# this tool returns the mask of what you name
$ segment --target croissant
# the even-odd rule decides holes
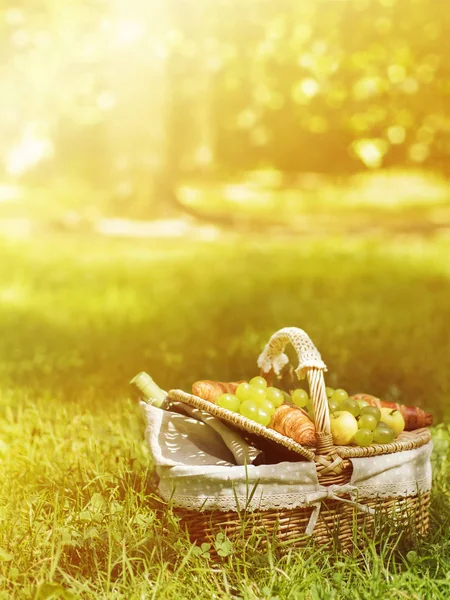
[[[379,408],[384,407],[395,409],[400,411],[405,421],[405,430],[410,431],[420,428],[432,425],[433,421],[433,416],[418,407],[404,405],[392,402],[383,401],[376,397],[365,393],[359,393],[351,396],[353,399],[366,401],[371,405]]]
[[[205,400],[215,403],[220,396],[226,393],[235,394],[237,388],[242,381],[236,382],[221,382],[209,380],[196,381],[192,386],[192,390],[193,394]]]
[[[290,438],[304,446],[316,446],[315,426],[305,411],[295,406],[288,404],[283,404],[275,410],[269,427],[277,432]]]

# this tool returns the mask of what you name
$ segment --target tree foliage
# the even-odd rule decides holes
[[[4,0],[0,9],[0,54],[2,66],[0,84],[1,167],[12,176],[41,173],[85,179],[125,197],[136,192],[136,181],[150,181],[149,173],[164,168],[170,177],[202,169],[233,171],[269,166],[284,171],[347,172],[384,166],[414,164],[445,170],[450,152],[450,117],[448,110],[450,83],[447,61],[450,54],[450,11],[443,0],[254,0],[194,0],[110,1]]]

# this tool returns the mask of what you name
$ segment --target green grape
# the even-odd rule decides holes
[[[309,399],[309,397],[308,393],[304,390],[300,388],[293,391],[291,397],[294,404],[299,407],[302,408],[306,407]]]
[[[254,420],[256,416],[258,413],[259,408],[257,402],[256,402],[252,400],[247,400],[243,402],[242,402],[240,406],[240,410],[239,411],[241,415],[247,418]]]
[[[377,424],[377,428],[382,429],[393,429],[383,421],[379,421]]]
[[[292,402],[292,399],[290,395],[286,392],[281,390],[282,394],[283,394],[284,402]]]
[[[379,421],[381,417],[381,412],[379,408],[374,406],[368,405],[370,406],[363,407],[360,411],[360,415],[370,414],[374,416]]]
[[[366,406],[370,406],[370,405],[366,400],[362,399],[358,399],[357,401],[361,409]]]
[[[348,398],[348,393],[344,390],[340,388],[336,389],[335,389],[331,397],[332,399],[342,403],[342,401]]]
[[[330,399],[328,402],[329,409],[331,413],[334,413],[340,410],[340,403],[334,400]]]
[[[374,432],[368,429],[362,428],[355,433],[353,439],[354,443],[361,447],[368,446],[374,441]]]
[[[349,412],[355,416],[355,417],[359,415],[360,413],[360,408],[357,401],[353,399],[346,397],[348,398],[343,399],[340,404],[341,410],[343,410]]]
[[[373,438],[375,443],[382,444],[387,444],[393,442],[395,438],[395,432],[390,428],[384,424],[380,427],[380,422],[375,429],[373,433]]]
[[[236,395],[239,399],[242,402],[251,399],[251,387],[249,383],[245,382],[243,382],[237,387],[236,391]]]
[[[239,412],[240,404],[240,400],[235,395],[229,394],[224,394],[219,397],[217,401],[217,405],[222,408],[235,412]]]
[[[327,398],[331,398],[331,397],[333,394],[335,390],[334,389],[330,387],[326,387],[326,392]]]
[[[269,424],[271,420],[271,414],[264,409],[265,408],[258,408],[258,410],[257,415],[252,419],[254,420],[258,423],[264,426],[270,425]]]
[[[362,429],[367,429],[371,431],[373,431],[377,426],[377,420],[375,416],[371,414],[365,414],[361,415],[358,421],[358,427]]]
[[[257,402],[258,401],[265,399],[266,395],[266,391],[263,387],[258,387],[250,386],[250,397],[249,399]]]
[[[271,415],[275,412],[275,406],[271,401],[266,398],[257,401],[258,408],[262,409]]]
[[[267,386],[267,380],[260,376],[257,376],[252,378],[249,382],[251,386],[265,389]]]
[[[268,387],[266,390],[266,398],[276,407],[281,406],[284,402],[284,396],[282,391],[274,387]]]

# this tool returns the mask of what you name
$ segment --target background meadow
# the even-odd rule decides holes
[[[450,149],[449,12],[441,0],[305,0],[301,2],[170,0],[59,3],[5,0],[0,8],[0,440],[0,598],[141,599],[212,598],[336,600],[449,598],[450,591],[449,528],[450,316],[450,189],[447,170]],[[311,546],[283,554],[275,542],[264,549],[257,535],[245,545],[214,541],[225,556],[219,565],[206,549],[191,544],[174,516],[156,497],[155,479],[144,439],[144,421],[127,382],[140,370],[147,370],[162,388],[185,388],[200,378],[232,380],[256,375],[256,358],[271,334],[287,324],[302,327],[310,334],[328,366],[327,383],[421,406],[435,415],[431,530],[426,540],[394,540],[344,556]]]

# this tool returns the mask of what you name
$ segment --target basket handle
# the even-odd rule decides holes
[[[286,345],[290,342],[298,355],[299,363],[295,371],[299,380],[307,377],[310,391],[310,395],[313,405],[314,416],[318,446],[317,454],[327,454],[333,449],[333,442],[330,427],[330,418],[324,378],[323,373],[328,370],[317,349],[307,334],[301,329],[294,327],[286,327],[274,333],[258,358],[258,365],[262,371],[263,375],[268,375],[272,372],[279,376],[282,368],[289,363],[288,357],[284,352]]]

